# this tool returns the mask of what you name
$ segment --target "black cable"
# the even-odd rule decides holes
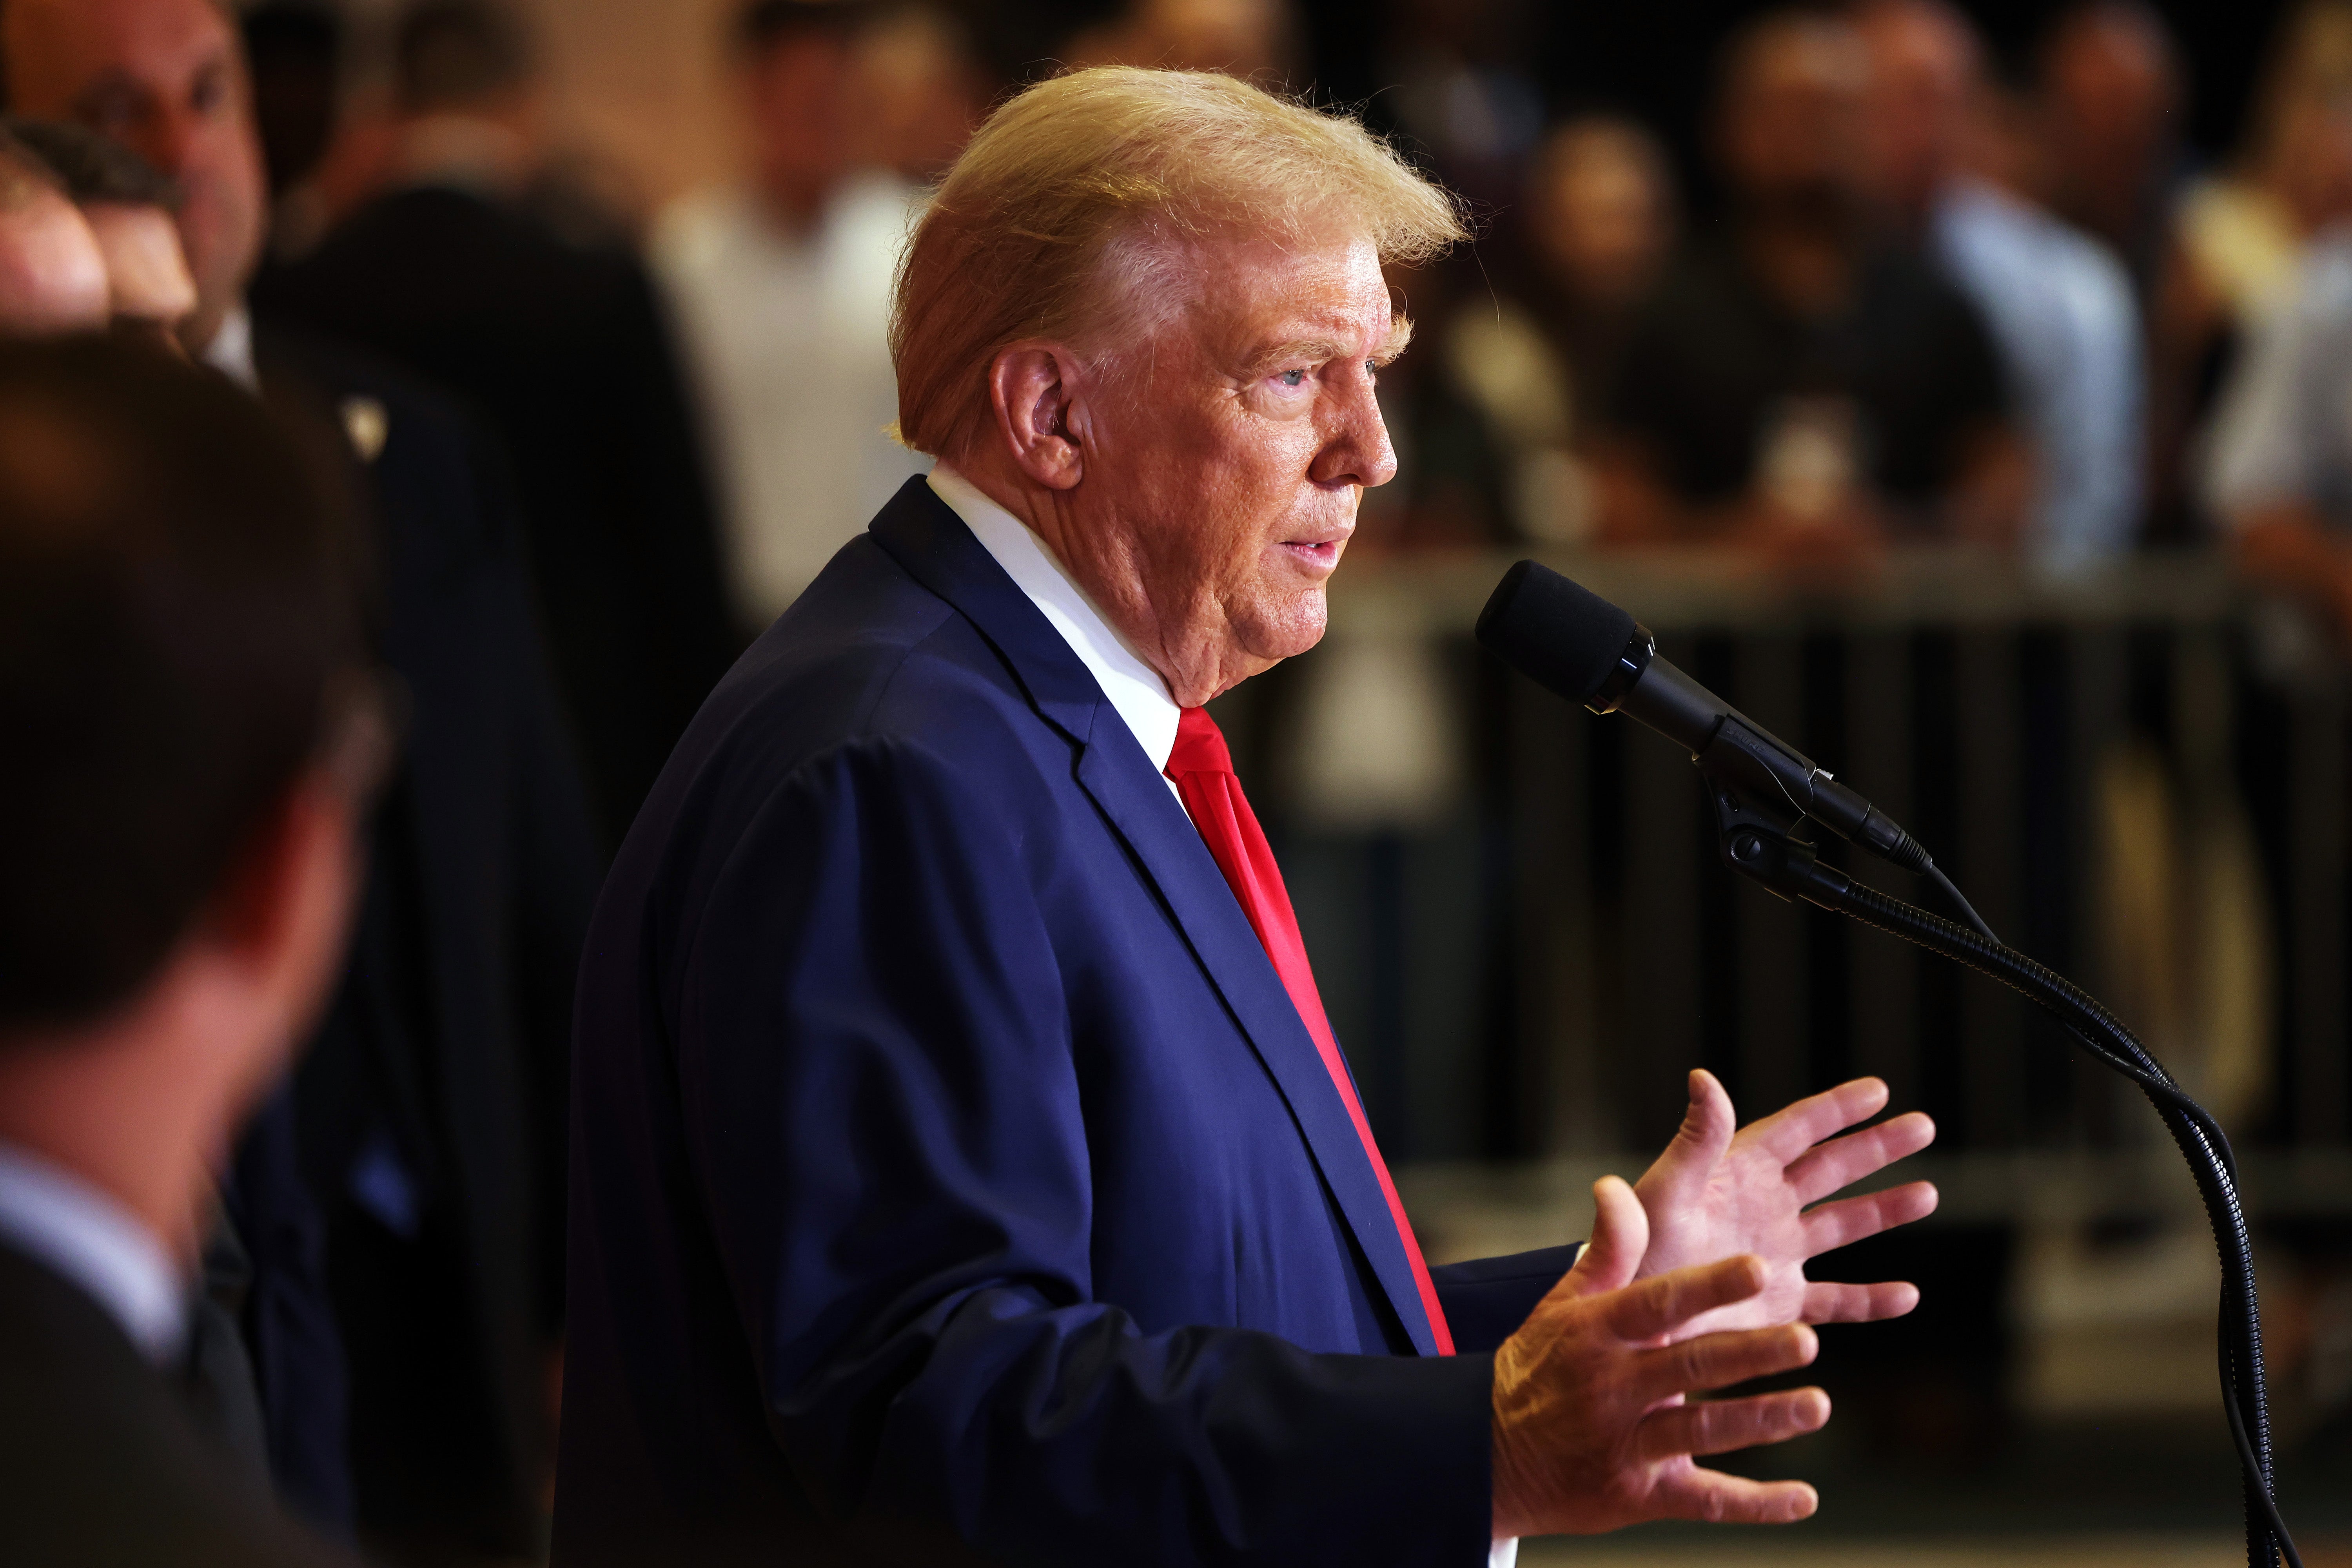
[[[2303,1564],[2275,1503],[2251,1239],[2236,1186],[2236,1161],[2217,1123],[2178,1087],[2126,1028],[2087,993],[2021,953],[2001,945],[1940,871],[1925,870],[1970,919],[1975,931],[1821,868],[1806,897],[1951,958],[2018,990],[2060,1019],[2094,1055],[2140,1086],[2188,1160],[2203,1200],[2223,1265],[2220,1372],[2225,1408],[2244,1484],[2250,1568],[2275,1568],[2282,1553],[2291,1568]]]
[[[1999,938],[1944,872],[1929,859],[1921,869],[1921,873],[1931,880],[1952,907],[1959,913],[1962,922],[1988,941],[1998,943]]]

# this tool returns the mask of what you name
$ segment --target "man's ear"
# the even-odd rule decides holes
[[[1076,359],[1060,345],[1033,341],[1013,345],[998,354],[990,366],[990,394],[998,429],[1016,464],[1033,481],[1052,489],[1073,489],[1083,478],[1085,423],[1079,391],[1081,371]]]

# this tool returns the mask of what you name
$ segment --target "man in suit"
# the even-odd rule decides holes
[[[687,723],[739,649],[719,575],[715,517],[679,368],[648,275],[624,237],[576,222],[568,230],[544,214],[529,51],[512,17],[480,0],[435,0],[404,17],[396,51],[400,117],[386,190],[344,220],[298,265],[265,276],[255,295],[259,307],[363,346],[473,400],[512,456],[533,578],[559,683],[610,841],[616,842]]]
[[[1280,877],[1202,704],[1315,640],[1361,490],[1393,474],[1372,372],[1404,344],[1381,267],[1460,237],[1453,204],[1359,128],[1219,76],[1105,68],[1037,85],[997,111],[958,162],[911,241],[894,322],[903,434],[940,465],[901,492],[746,655],[698,715],[618,856],[592,930],[575,1052],[571,1324],[553,1552],[558,1563],[1475,1563],[1514,1552],[1516,1537],[1672,1516],[1769,1522],[1811,1512],[1811,1489],[1705,1471],[1692,1458],[1811,1430],[1828,1416],[1818,1389],[1686,1405],[1680,1396],[1808,1363],[1814,1323],[1907,1312],[1914,1290],[1808,1281],[1809,1257],[1931,1208],[1924,1183],[1822,1205],[1850,1181],[1927,1144],[1923,1116],[1822,1142],[1885,1105],[1883,1084],[1846,1084],[1737,1133],[1721,1087],[1697,1073],[1685,1129],[1637,1187],[1601,1182],[1593,1245],[1433,1270],[1423,1260],[1330,1030]]]
[[[186,1291],[222,1147],[284,1068],[334,979],[362,868],[358,828],[392,746],[380,691],[368,665],[347,520],[321,466],[252,401],[151,348],[89,339],[0,348],[0,725],[15,740],[0,795],[0,1559],[29,1568],[322,1567],[341,1560],[278,1515],[264,1483],[199,1430],[164,1375],[187,1331]]]
[[[369,827],[373,854],[348,965],[293,1093],[272,1103],[240,1146],[225,1196],[252,1257],[253,1282],[244,1312],[278,1486],[315,1519],[355,1515],[362,1535],[415,1552],[527,1552],[537,1535],[551,1438],[547,1379],[560,1328],[562,1119],[572,978],[600,866],[585,800],[543,669],[504,461],[474,424],[413,382],[332,342],[254,323],[242,295],[261,248],[262,177],[242,63],[229,20],[208,0],[5,0],[0,6],[0,82],[15,111],[78,121],[131,146],[180,187],[178,225],[198,298],[180,334],[192,353],[249,389],[305,413],[334,434],[371,515],[380,561],[373,630],[408,706],[410,743]]]

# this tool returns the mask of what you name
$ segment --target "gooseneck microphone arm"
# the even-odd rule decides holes
[[[2234,1155],[2218,1123],[2179,1087],[2129,1030],[2086,992],[2000,940],[1916,841],[1867,801],[1655,654],[1654,638],[1622,610],[1537,563],[1522,560],[1507,573],[1479,618],[1477,635],[1489,650],[1549,688],[1601,714],[1623,712],[1686,747],[1707,784],[1726,865],[1784,899],[1801,899],[1880,928],[2012,987],[2061,1022],[2089,1053],[2140,1087],[2189,1163],[2214,1234],[2223,1275],[2219,1327],[2219,1371],[2224,1406],[2242,1474],[2249,1568],[2303,1567],[2276,1505],[2257,1293]],[[1871,889],[1819,861],[1815,847],[1794,835],[1808,819],[1936,884],[1966,923],[1955,923]]]

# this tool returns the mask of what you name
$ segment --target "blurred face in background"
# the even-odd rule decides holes
[[[1626,309],[1642,296],[1674,239],[1673,203],[1662,155],[1647,135],[1630,124],[1605,119],[1568,123],[1553,133],[1538,155],[1530,214],[1534,243],[1548,270],[1569,295],[1580,303],[1602,309]]]
[[[1883,0],[1857,13],[1857,27],[1867,52],[1869,69],[1864,143],[1872,193],[1901,224],[1911,226],[1922,222],[1962,160],[1977,70],[1976,42],[1959,16],[1929,0]]]
[[[179,183],[185,196],[175,221],[198,300],[183,329],[184,340],[200,351],[240,297],[259,254],[265,225],[265,182],[239,47],[229,22],[210,0],[9,0],[0,16],[10,100],[16,113],[79,122],[130,148]]]
[[[172,214],[159,206],[124,203],[93,203],[82,211],[104,258],[109,286],[110,317],[115,327],[176,346],[175,333],[198,308],[198,291],[183,250]]]
[[[108,319],[108,272],[98,242],[79,212],[62,194],[13,170],[0,170],[0,178],[14,186],[0,211],[0,336],[39,337],[104,329]]]
[[[2169,142],[2180,95],[2170,42],[2150,15],[2118,4],[2081,11],[2052,37],[2044,54],[2042,74],[2043,120],[2053,161],[2053,173],[2074,216],[2112,239],[2127,237]]]
[[[810,30],[785,35],[745,60],[740,68],[757,180],[780,217],[793,226],[806,226],[819,215],[827,197],[849,169],[852,150],[848,111],[853,62],[848,41],[826,30]]]
[[[1725,171],[1738,193],[1754,204],[1841,203],[1855,193],[1861,177],[1868,62],[1861,40],[1846,24],[1828,17],[1787,17],[1766,24],[1739,44],[1727,70],[1718,120],[1718,150]]]

